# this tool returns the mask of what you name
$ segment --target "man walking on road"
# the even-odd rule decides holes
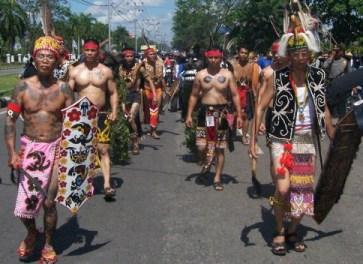
[[[228,123],[226,117],[228,111],[229,95],[233,96],[231,97],[237,113],[237,127],[240,128],[242,123],[239,97],[235,80],[232,73],[226,69],[222,69],[220,66],[222,60],[223,54],[219,49],[213,49],[205,53],[208,63],[207,68],[200,71],[196,75],[189,101],[188,111],[186,119],[186,127],[192,127],[192,113],[200,97],[201,99],[201,106],[199,110],[198,116],[196,136],[196,142],[198,149],[202,155],[203,159],[203,163],[202,174],[208,172],[215,158],[216,169],[214,179],[214,188],[218,191],[223,191],[223,186],[221,180],[221,174],[223,169],[225,156],[224,150],[227,146],[227,139]]]
[[[316,148],[315,144],[326,131],[331,139],[334,133],[329,110],[326,105],[325,94],[325,81],[326,75],[323,70],[308,66],[311,56],[311,52],[319,52],[319,46],[310,31],[306,33],[301,27],[294,27],[289,31],[295,33],[285,33],[280,42],[279,55],[288,56],[290,65],[283,69],[277,70],[274,76],[273,85],[268,85],[256,108],[256,128],[261,124],[263,112],[273,98],[272,111],[270,117],[270,127],[268,131],[268,136],[271,141],[271,149],[276,187],[274,197],[269,198],[274,209],[276,222],[276,233],[272,243],[272,252],[277,255],[285,255],[287,251],[286,243],[296,252],[305,252],[306,246],[296,232],[297,228],[304,215],[314,215],[314,183]],[[257,158],[254,139],[251,143],[250,150],[253,158]],[[291,220],[285,232],[284,216],[290,216]]]
[[[98,131],[97,135],[98,143],[98,153],[100,156],[100,164],[104,179],[104,190],[106,198],[114,197],[116,192],[112,187],[110,182],[111,178],[111,165],[109,152],[110,144],[110,132],[111,122],[115,121],[117,117],[118,97],[116,85],[111,69],[99,62],[99,43],[95,40],[86,40],[83,47],[85,57],[85,61],[70,70],[69,83],[71,89],[78,93],[80,97],[87,96],[93,104],[97,106],[99,110],[98,123]],[[111,113],[107,107],[110,102],[111,110]],[[109,94],[110,98],[106,98]]]
[[[152,138],[156,139],[160,138],[157,132],[157,127],[159,120],[159,114],[163,91],[165,91],[165,83],[163,75],[163,61],[160,59],[158,59],[156,51],[152,48],[149,48],[144,51],[145,59],[141,72],[144,77],[152,80],[152,82],[145,81],[143,89],[145,99],[144,106],[144,122],[150,124],[150,134]]]
[[[257,93],[257,88],[259,84],[259,80],[260,68],[258,64],[254,62],[249,61],[248,53],[249,54],[248,49],[241,45],[238,50],[238,57],[232,60],[231,63],[233,70],[234,77],[237,82],[237,87],[239,94],[242,116],[243,123],[242,124],[242,144],[248,145],[250,141],[249,130],[249,122],[253,117],[253,107],[254,103],[252,100],[256,97]]]
[[[61,109],[72,104],[74,99],[73,92],[65,82],[59,81],[53,77],[53,72],[58,62],[60,45],[51,37],[41,37],[35,41],[33,56],[37,71],[36,75],[20,81],[14,90],[11,102],[9,102],[5,126],[5,137],[9,158],[8,166],[19,172],[19,184],[15,210],[15,215],[20,218],[27,230],[27,236],[20,244],[17,251],[21,261],[33,256],[38,233],[36,227],[35,218],[42,205],[44,209],[44,223],[45,245],[41,253],[41,263],[55,263],[57,259],[56,253],[53,248],[53,235],[56,228],[57,218],[56,204],[54,200],[57,194],[58,173],[58,159],[57,154],[62,128],[62,116]],[[24,119],[24,126],[22,135],[20,139],[20,150],[17,154],[15,150],[16,128],[16,121],[20,114]]]

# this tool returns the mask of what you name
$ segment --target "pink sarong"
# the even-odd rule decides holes
[[[47,190],[51,178],[55,157],[56,150],[60,140],[60,138],[52,142],[38,142],[34,141],[23,135],[20,140],[21,144],[19,155],[20,159],[20,170],[18,192],[14,213],[16,217],[32,219],[36,217],[45,198],[43,194],[34,186],[24,174],[24,172],[26,173],[39,182],[43,190]]]

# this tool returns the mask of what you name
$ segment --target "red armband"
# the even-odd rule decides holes
[[[17,104],[13,102],[9,102],[7,106],[8,110],[10,110],[16,113],[21,113],[21,106],[20,106]]]

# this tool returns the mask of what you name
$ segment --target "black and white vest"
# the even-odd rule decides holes
[[[274,89],[275,93],[274,95],[269,136],[271,139],[286,140],[284,141],[293,139],[298,109],[296,97],[291,85],[289,78],[290,71],[288,67],[283,69],[275,73]],[[313,111],[311,111],[314,115],[313,119],[317,123],[312,125],[317,128],[320,135],[325,135],[325,124],[324,115],[326,98],[325,97],[325,93],[326,83],[325,85],[326,74],[324,70],[309,66],[307,74],[307,80],[306,80],[309,93],[309,99],[312,103]]]

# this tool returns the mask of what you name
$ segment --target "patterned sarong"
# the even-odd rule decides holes
[[[24,172],[39,182],[43,190],[47,190],[51,178],[56,152],[60,139],[54,141],[49,143],[41,142],[35,142],[24,136],[22,136],[20,140],[21,144],[19,155],[20,159],[20,170],[18,192],[14,213],[16,217],[32,219],[36,217],[45,198],[41,191],[38,190],[24,174]]]
[[[294,217],[299,217],[303,215],[307,215],[314,216],[314,185],[315,163],[315,157],[316,153],[312,135],[308,134],[301,135],[295,134],[292,144],[292,152],[294,163],[293,167],[290,172],[290,188],[289,203],[290,211],[287,215]],[[283,143],[273,141],[271,147],[272,154],[275,161],[279,159],[284,151]]]
[[[199,111],[198,116],[198,125],[196,129],[196,146],[203,147],[207,146],[207,164],[210,165],[214,159],[215,149],[225,149],[227,146],[227,140],[228,122],[226,118],[228,113],[228,109],[227,105],[202,105]]]

